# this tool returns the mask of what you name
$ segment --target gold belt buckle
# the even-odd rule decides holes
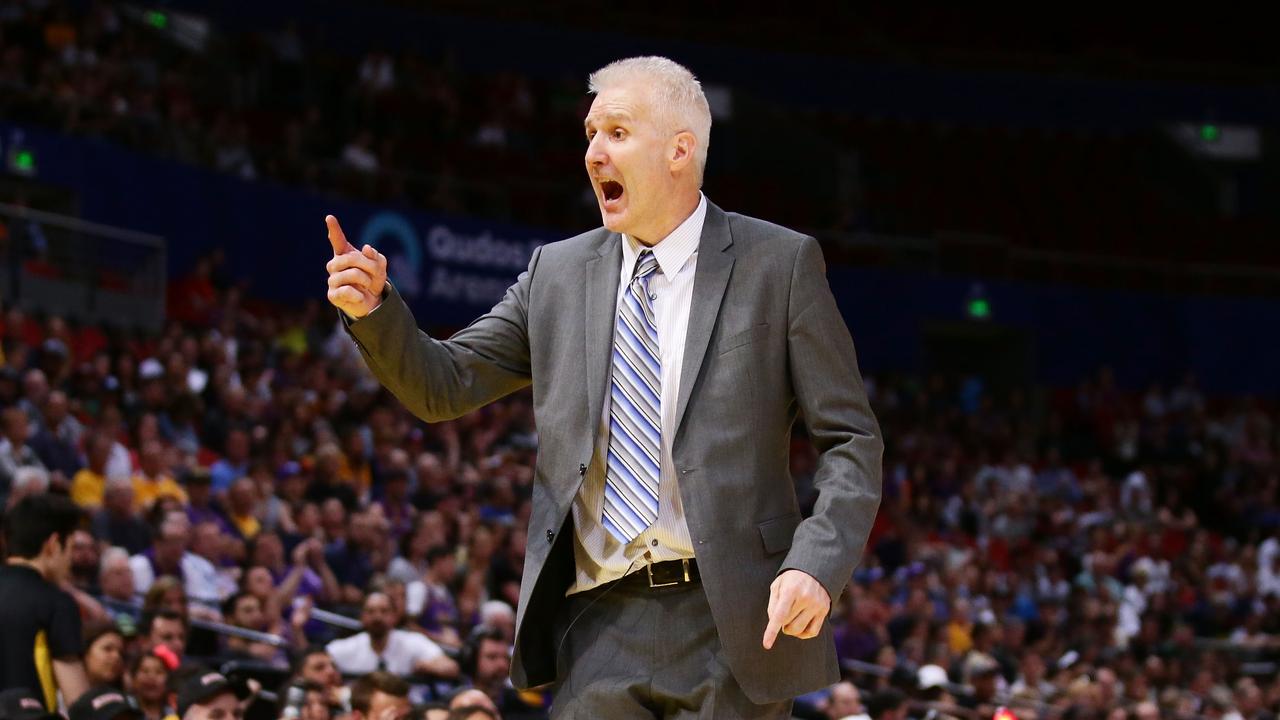
[[[652,568],[654,563],[650,562],[646,566],[650,588],[657,588],[677,585],[681,583],[681,580],[662,583],[655,583],[653,575]],[[690,582],[689,566],[689,562],[688,558],[682,558],[683,582]]]

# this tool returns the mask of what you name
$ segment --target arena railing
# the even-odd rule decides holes
[[[6,304],[89,322],[138,327],[154,331],[161,328],[165,317],[166,262],[166,241],[161,237],[16,205],[0,203],[0,220],[7,228],[8,241],[0,254],[0,296]]]

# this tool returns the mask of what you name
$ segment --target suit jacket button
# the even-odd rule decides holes
[[[554,531],[551,529],[546,529],[546,534],[547,542],[552,543],[554,539]]]
[[[586,472],[586,468],[587,469],[585,464],[580,464],[579,469],[578,468],[580,476],[584,476]]]

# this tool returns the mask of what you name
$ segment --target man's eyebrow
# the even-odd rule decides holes
[[[631,116],[627,113],[623,111],[612,111],[597,117],[600,120],[616,120],[627,121],[631,120]],[[584,127],[589,127],[597,118],[589,116],[584,119]]]

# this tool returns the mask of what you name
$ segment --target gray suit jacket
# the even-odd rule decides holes
[[[817,578],[836,602],[862,553],[880,501],[882,441],[858,371],[853,343],[830,292],[820,248],[813,238],[709,205],[700,245],[677,407],[673,453],[684,509],[709,604],[732,672],[750,699],[759,703],[784,700],[837,681],[838,671],[829,622],[818,637],[807,641],[781,635],[771,651],[762,649],[770,584],[781,569],[797,568]],[[601,228],[539,248],[506,296],[489,312],[446,341],[425,335],[392,287],[378,311],[348,326],[373,373],[414,413],[430,423],[456,417],[532,383],[540,443],[532,492],[532,509],[519,606],[512,677],[516,687],[538,686],[557,679],[555,617],[574,575],[571,504],[590,462],[607,386],[621,257],[621,236]],[[802,520],[789,471],[789,435],[799,412],[820,455],[814,483],[819,495],[812,516]]]

